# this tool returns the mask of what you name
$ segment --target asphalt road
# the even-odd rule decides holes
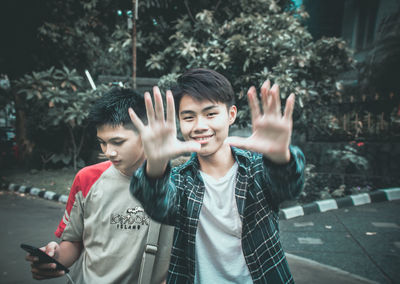
[[[349,207],[281,221],[280,223],[282,243],[285,251],[292,254],[304,257],[328,265],[336,267],[349,272],[380,283],[400,283],[400,200],[394,201],[373,203],[366,205]]]
[[[368,283],[365,278],[380,283],[400,283],[400,201],[392,201],[347,208],[281,221],[281,238],[285,251],[289,253],[288,261],[297,284],[310,283]],[[24,260],[25,252],[19,247],[21,243],[25,243],[39,246],[56,239],[53,233],[63,213],[65,205],[63,204],[27,195],[23,196],[5,191],[0,191],[0,220],[1,224],[0,245],[2,253],[0,259],[0,283],[42,283],[46,284],[65,283],[67,279],[63,278],[39,282],[31,278],[29,263]],[[359,278],[355,274],[364,278]]]
[[[24,243],[36,246],[42,246],[53,240],[57,240],[53,232],[54,232],[63,214],[65,206],[64,204],[54,202],[31,196],[27,196],[21,197],[19,194],[0,191],[0,222],[1,226],[0,243],[1,248],[0,265],[0,283],[9,284],[41,283],[48,284],[67,283],[64,277],[50,280],[40,281],[32,279],[30,271],[30,264],[24,260],[26,252],[20,248],[20,244]]]

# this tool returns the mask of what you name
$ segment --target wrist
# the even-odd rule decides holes
[[[159,178],[163,176],[165,172],[168,165],[168,161],[156,161],[158,162],[152,161],[147,161],[146,166],[146,175],[150,178]]]
[[[290,162],[291,157],[291,153],[289,148],[287,148],[287,149],[284,153],[274,154],[264,155],[266,158],[275,164],[280,165],[284,165]]]

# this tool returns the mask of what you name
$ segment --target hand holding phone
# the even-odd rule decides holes
[[[36,247],[29,245],[25,244],[21,244],[21,248],[28,252],[31,255],[39,258],[39,262],[46,263],[55,263],[56,265],[56,270],[64,270],[66,274],[67,273],[69,272],[69,269],[63,265],[53,258],[48,255],[43,251]]]

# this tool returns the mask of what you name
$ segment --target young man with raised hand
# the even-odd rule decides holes
[[[130,195],[129,188],[130,180],[133,173],[145,160],[145,156],[139,134],[131,122],[127,109],[132,107],[141,119],[146,119],[146,115],[143,95],[129,89],[113,88],[99,99],[91,108],[89,120],[97,130],[97,138],[102,150],[108,161],[86,167],[79,171],[74,180],[66,207],[65,213],[55,233],[61,239],[61,243],[51,242],[41,249],[67,267],[75,263],[70,273],[75,283],[128,283],[138,283],[139,273],[146,245],[149,227],[154,221],[149,219],[138,200]],[[160,239],[152,274],[151,283],[160,283],[165,280],[168,267],[172,243],[173,227],[161,226]],[[39,262],[37,258],[27,254],[26,259],[31,262],[33,278],[40,280],[57,277],[64,275],[64,271],[55,270],[55,264],[44,264]]]
[[[279,204],[284,200],[294,197],[301,191],[304,180],[304,156],[298,148],[290,145],[292,129],[292,116],[295,98],[292,93],[287,100],[285,110],[282,116],[278,85],[271,86],[268,80],[261,86],[261,102],[260,106],[255,87],[251,87],[248,92],[252,121],[252,134],[249,138],[228,137],[229,126],[233,124],[237,114],[232,87],[227,79],[215,71],[204,69],[192,69],[180,76],[173,94],[167,90],[166,97],[166,120],[164,114],[162,98],[158,88],[154,87],[154,107],[149,93],[144,94],[148,121],[146,126],[131,108],[130,115],[141,136],[147,160],[132,176],[131,192],[143,205],[146,212],[157,221],[176,226],[167,283],[294,283],[280,242],[278,222]],[[186,152],[194,152],[190,160],[182,166],[171,169],[169,162],[172,158]],[[176,139],[175,105],[181,130],[185,143]]]

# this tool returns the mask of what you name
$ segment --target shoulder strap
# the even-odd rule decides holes
[[[156,255],[158,248],[159,236],[160,232],[161,224],[151,220],[149,226],[145,250],[143,254],[139,275],[139,279],[138,284],[150,284]]]

